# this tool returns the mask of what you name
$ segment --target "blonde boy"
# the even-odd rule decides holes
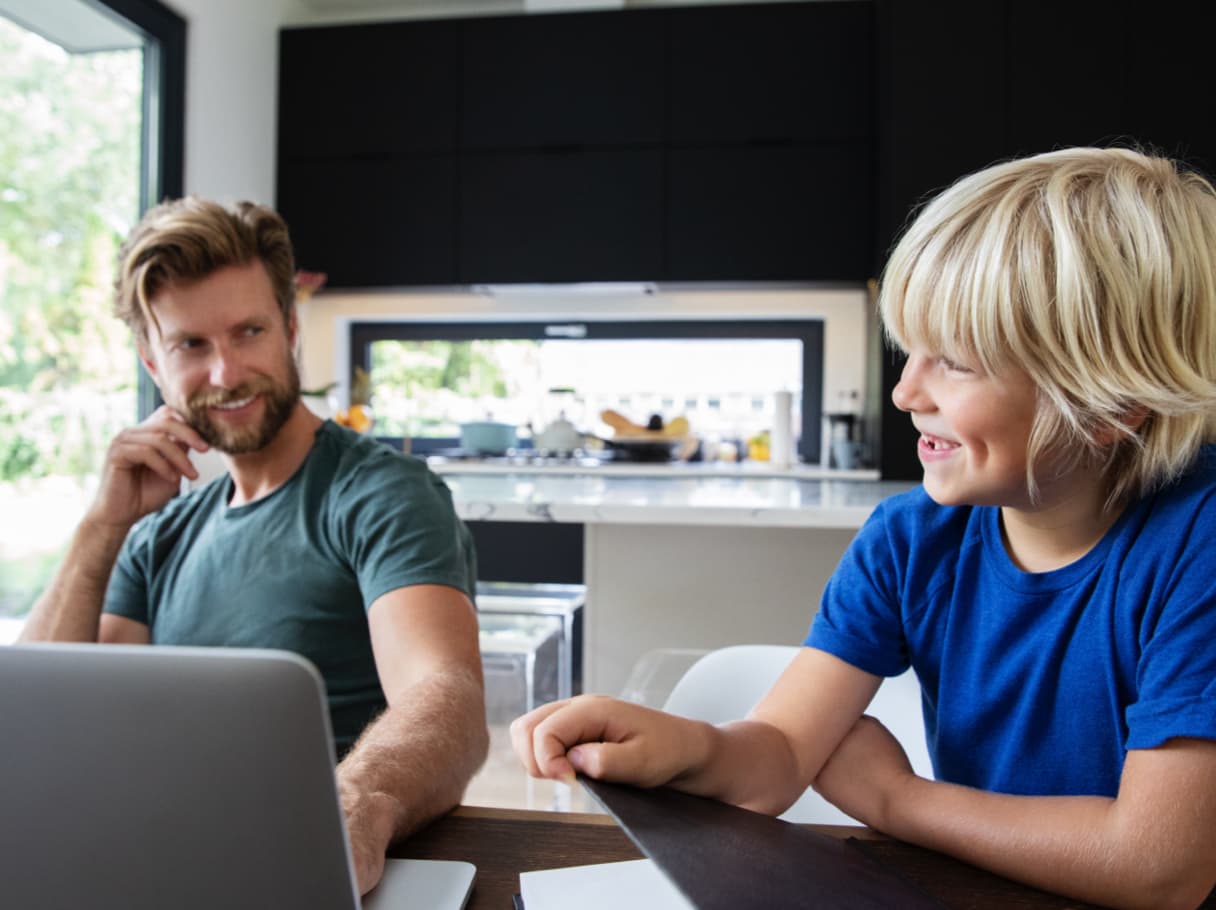
[[[767,812],[780,813],[809,785],[868,825],[1045,889],[1116,907],[1194,908],[1216,883],[1216,651],[1216,386],[1216,194],[1209,183],[1166,160],[1127,150],[1071,149],[1001,164],[961,180],[929,205],[900,240],[883,277],[880,306],[889,335],[910,357],[892,398],[918,428],[924,486],[883,503],[858,535],[829,584],[803,651],[747,720],[717,728],[594,696],[543,707],[515,722],[515,748],[532,774],[555,777],[581,773],[648,786],[665,784]],[[912,665],[919,676],[936,781],[916,777],[894,737],[862,712],[882,679]]]

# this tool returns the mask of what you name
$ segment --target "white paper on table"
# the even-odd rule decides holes
[[[648,910],[696,910],[693,906],[650,859],[640,859],[520,873],[521,894],[526,910],[569,910],[572,906],[584,910],[621,910],[628,907],[644,907]]]

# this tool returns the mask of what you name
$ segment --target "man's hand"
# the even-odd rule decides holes
[[[544,705],[515,720],[510,727],[513,750],[531,776],[572,781],[576,771],[593,778],[650,787],[672,783],[704,762],[706,755],[705,737],[696,735],[705,725],[639,705],[604,696],[586,695]]]
[[[182,477],[195,479],[199,476],[186,454],[190,449],[205,452],[210,446],[172,409],[164,405],[139,425],[121,431],[112,441],[104,461],[98,494],[73,536],[68,551],[53,578],[32,609],[22,633],[22,641],[57,641],[147,643],[151,637],[147,626],[124,617],[109,615],[102,617],[104,594],[121,546],[132,525],[143,516],[162,507],[179,491]]]
[[[851,816],[878,830],[885,830],[885,820],[888,808],[915,774],[903,749],[894,736],[876,719],[867,715],[861,717],[831,755],[814,782],[814,788],[826,799]]]
[[[143,516],[160,508],[179,492],[182,478],[196,479],[199,475],[186,454],[191,450],[205,452],[210,448],[199,434],[173,409],[164,404],[139,425],[122,430],[111,443],[103,467],[99,491],[86,519],[92,523],[114,527],[129,527]]]
[[[376,663],[389,708],[370,724],[337,768],[338,784],[360,891],[365,894],[381,879],[386,851],[394,839],[404,837],[456,806],[471,776],[484,759],[488,746],[476,615],[470,599],[458,589],[439,585],[413,585],[391,591],[374,601],[369,611],[369,624]]]
[[[378,884],[383,874],[385,855],[394,834],[394,820],[401,811],[392,797],[384,793],[368,794],[362,792],[356,787],[345,783],[339,774],[340,798],[346,823],[358,888],[361,895],[367,894]]]

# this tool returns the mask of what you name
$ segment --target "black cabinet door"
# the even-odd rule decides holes
[[[1022,0],[1009,8],[1006,49],[1005,80],[1008,103],[1006,113],[1006,156],[1023,156],[1071,146],[1107,145],[1132,135],[1135,123],[1128,101],[1128,74],[1125,48],[1129,25],[1123,4],[1109,0],[1071,0],[1067,4],[1047,0]]]
[[[1138,141],[1164,154],[1181,159],[1212,178],[1216,178],[1216,119],[1209,112],[1216,93],[1216,70],[1213,66],[1210,30],[1190,20],[1194,7],[1181,3],[1171,3],[1165,7],[1155,6],[1153,15],[1126,15],[1129,21],[1128,38],[1125,44],[1128,70],[1126,84],[1128,103],[1133,106],[1131,131]]]
[[[466,149],[522,148],[654,144],[662,142],[664,107],[664,19],[653,11],[527,16],[467,21],[463,33],[463,144]]]
[[[871,157],[867,143],[843,143],[830,145],[686,149],[670,151],[666,278],[673,280],[864,280],[868,274],[872,197]]]
[[[879,123],[877,227],[873,257],[873,270],[878,273],[897,237],[917,206],[959,177],[1008,155],[1005,50],[1008,0],[974,3],[969,0],[877,0],[878,94]],[[905,362],[896,351],[881,351],[882,401],[879,467],[884,479],[920,479],[922,473],[917,454],[917,434],[908,416],[895,408],[890,397]]]
[[[280,161],[278,207],[289,225],[300,268],[327,272],[330,287],[351,287],[450,284],[456,282],[456,161],[449,156],[433,155],[381,161]]]
[[[463,159],[461,185],[460,272],[463,283],[503,282],[653,280],[661,268],[662,190],[662,154],[659,150],[629,149],[466,154]]]
[[[929,2],[878,0],[878,106],[880,127],[878,141],[878,231],[874,269],[879,269],[908,216],[917,205],[964,174],[991,163],[1008,154],[1006,135],[1006,81],[1005,58],[1006,0],[976,4],[968,0],[936,0]]]
[[[457,22],[395,23],[340,27],[283,29],[280,44],[279,155],[296,159],[318,157],[387,157],[415,151],[455,150],[458,141],[460,60]]]
[[[800,141],[855,139],[873,132],[873,5],[867,1],[799,4],[768,4],[735,7],[679,9],[671,11],[670,141],[677,145],[780,140]]]

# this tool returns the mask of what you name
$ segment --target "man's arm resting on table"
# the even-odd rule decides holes
[[[409,834],[457,805],[471,776],[482,764],[489,749],[476,615],[468,596],[454,588],[438,585],[416,585],[394,590],[376,600],[369,611],[372,645],[389,708],[365,730],[337,771],[361,891],[366,892],[380,878],[385,851],[394,838]]]
[[[1164,910],[1198,907],[1216,883],[1216,741],[1176,738],[1155,749],[1128,751],[1117,797],[1028,797],[993,793],[916,777],[894,738],[872,718],[863,718],[837,750],[815,784],[822,794],[854,816],[891,836],[952,855],[1010,878],[1054,892],[1113,907]]]
[[[126,618],[102,613],[105,591],[118,554],[126,535],[126,528],[86,520],[77,527],[64,559],[47,588],[36,602],[22,631],[20,641],[100,642],[113,643],[146,644],[150,639],[147,625]]]

